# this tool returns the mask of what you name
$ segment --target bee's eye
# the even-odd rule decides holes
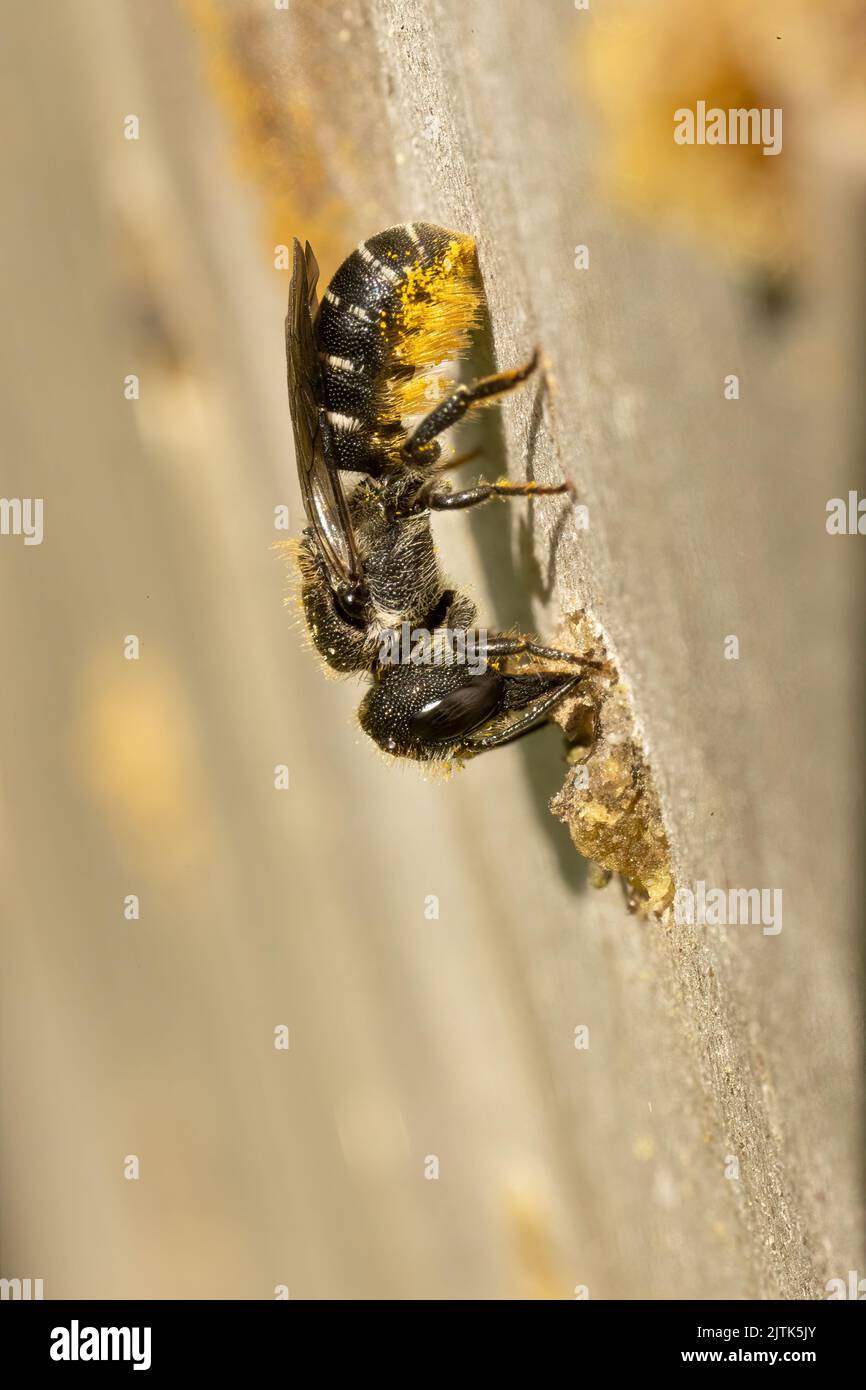
[[[366,619],[366,611],[369,597],[365,584],[358,583],[334,592],[335,605],[340,615],[351,624],[357,626],[364,626]]]
[[[496,671],[488,670],[467,683],[431,700],[410,716],[410,727],[414,735],[433,741],[440,741],[457,737],[470,731],[488,719],[498,707],[502,689],[502,679]]]

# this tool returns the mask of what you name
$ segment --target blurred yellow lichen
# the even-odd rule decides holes
[[[644,1134],[639,1136],[635,1141],[634,1146],[634,1156],[640,1163],[647,1163],[652,1161],[655,1157],[655,1144],[652,1136]]]
[[[764,0],[721,0],[696,12],[693,0],[662,0],[648,7],[644,0],[619,0],[580,29],[577,60],[580,91],[588,91],[600,115],[602,164],[614,191],[638,212],[671,221],[718,253],[783,272],[797,259],[797,242],[807,231],[803,181],[806,170],[805,149],[816,144],[816,126],[844,107],[849,140],[862,142],[866,125],[866,66],[863,43],[866,20],[862,0]],[[696,109],[698,101],[719,109],[783,109],[783,144],[779,154],[765,157],[760,144],[676,144],[673,137],[675,110]]]
[[[206,846],[209,822],[192,719],[184,693],[173,673],[153,661],[126,660],[119,649],[116,655],[105,653],[93,660],[85,671],[79,713],[73,729],[73,758],[82,782],[109,822],[124,857],[141,862],[152,872],[171,872],[193,861]]]
[[[537,1182],[513,1178],[507,1183],[504,1194],[508,1230],[514,1254],[519,1298],[531,1300],[561,1300],[571,1296],[555,1233],[556,1229],[546,1198]]]
[[[354,181],[365,166],[352,137],[365,138],[360,121],[346,118],[346,108],[359,99],[356,79],[346,82],[347,50],[334,19],[346,11],[345,2],[338,8],[329,0],[280,12],[269,6],[251,6],[238,0],[183,0],[189,19],[203,50],[207,77],[231,132],[237,169],[254,183],[265,206],[264,233],[269,248],[290,244],[293,236],[311,240],[324,273],[329,274],[344,257],[346,228],[353,210]],[[356,48],[352,48],[353,68],[361,62]],[[327,124],[329,109],[335,120]]]

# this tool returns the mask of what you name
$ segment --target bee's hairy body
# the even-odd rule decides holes
[[[290,396],[299,473],[309,522],[297,551],[304,616],[315,647],[333,671],[367,673],[372,682],[358,711],[362,727],[384,751],[420,761],[458,762],[532,731],[583,678],[572,667],[597,662],[508,634],[482,634],[489,660],[481,669],[463,659],[438,660],[456,634],[477,649],[475,604],[444,580],[429,525],[432,512],[475,506],[491,498],[565,492],[568,485],[484,483],[457,493],[443,479],[438,436],[472,408],[520,385],[537,368],[537,351],[526,365],[444,393],[431,371],[463,354],[480,317],[482,301],[472,238],[431,224],[417,222],[397,225],[362,243],[340,266],[318,305],[314,296],[318,272],[311,249],[297,244],[286,328]],[[393,664],[383,656],[385,639],[406,626],[429,633],[434,661]],[[364,474],[349,497],[343,489],[342,473]],[[514,663],[527,656],[535,661],[532,670]]]
[[[333,431],[338,468],[378,476],[397,463],[406,435],[403,419],[423,409],[430,383],[425,371],[461,354],[477,321],[481,303],[475,268],[475,252],[473,239],[421,222],[399,225],[364,242],[339,267],[320,303],[316,337],[327,417]]]
[[[312,529],[305,530],[298,557],[302,582],[301,595],[307,625],[316,648],[329,666],[340,672],[374,672],[378,666],[383,634],[407,621],[414,627],[432,631],[442,626],[469,629],[477,613],[471,600],[447,588],[435,550],[428,511],[400,517],[389,513],[380,488],[361,481],[351,499],[350,512],[364,566],[369,599],[364,626],[350,621],[342,614],[322,566]]]

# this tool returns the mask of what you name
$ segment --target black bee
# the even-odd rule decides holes
[[[533,731],[582,680],[582,674],[549,665],[599,665],[574,653],[544,646],[527,637],[477,630],[474,603],[448,585],[440,572],[430,527],[431,513],[475,506],[491,498],[564,493],[569,486],[499,481],[455,492],[444,479],[438,436],[474,406],[520,386],[538,367],[538,351],[521,367],[443,392],[434,369],[465,351],[482,306],[473,239],[425,222],[394,226],[358,246],[336,272],[319,305],[316,295],[318,269],[312,250],[296,240],[286,328],[288,384],[298,469],[308,522],[298,549],[302,605],[313,642],[329,666],[339,672],[367,672],[373,680],[358,710],[362,727],[385,752],[418,760],[460,761]],[[344,489],[343,473],[362,475],[350,497]],[[397,635],[411,639],[396,658]],[[403,422],[428,410],[411,431]],[[430,410],[431,391],[443,396]]]

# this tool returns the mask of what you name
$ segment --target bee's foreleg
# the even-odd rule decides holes
[[[562,684],[552,691],[537,699],[520,712],[519,716],[503,727],[490,734],[477,733],[461,739],[461,748],[470,753],[478,753],[506,744],[535,730],[546,720],[551,710],[576,688],[582,679],[579,675],[564,678]]]
[[[604,669],[604,663],[575,652],[543,645],[526,636],[517,636],[513,637],[492,635],[487,637],[484,649],[488,657],[519,655],[524,654],[552,661],[560,661],[575,665],[581,665],[600,670]]]

